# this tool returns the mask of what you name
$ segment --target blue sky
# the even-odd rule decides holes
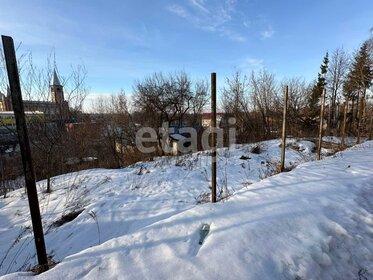
[[[101,94],[117,93],[122,87],[127,93],[131,93],[134,81],[156,71],[170,72],[184,70],[194,78],[208,78],[212,71],[216,72],[221,85],[224,77],[238,70],[249,73],[253,70],[264,67],[272,72],[280,79],[285,77],[302,76],[309,80],[317,76],[322,58],[326,52],[342,46],[350,52],[357,48],[361,42],[369,36],[369,30],[373,25],[373,0],[367,0],[286,0],[282,1],[250,0],[194,0],[174,1],[158,0],[114,1],[110,0],[100,1],[89,0],[33,1],[2,0],[0,4],[0,30],[2,34],[12,35],[16,43],[22,42],[21,50],[32,50],[35,64],[43,64],[54,47],[59,71],[63,75],[68,73],[71,64],[84,63],[88,71],[88,82],[93,96]]]

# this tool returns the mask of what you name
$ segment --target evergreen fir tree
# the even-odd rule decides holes
[[[373,75],[373,68],[371,54],[369,50],[369,46],[368,42],[364,42],[360,48],[359,52],[356,53],[344,86],[344,88],[347,94],[353,95],[349,97],[355,97],[361,93],[365,95],[366,89],[372,85]]]
[[[327,83],[326,80],[326,74],[328,70],[328,65],[329,61],[328,54],[327,52],[324,58],[322,64],[320,67],[320,73],[318,73],[318,77],[312,89],[311,94],[308,101],[309,113],[309,118],[313,118],[317,117],[320,111],[320,109],[319,102],[324,89]]]
[[[360,112],[360,117],[359,114],[359,110],[363,110],[359,102],[364,102],[366,95],[366,90],[372,86],[373,74],[373,67],[372,54],[371,41],[367,39],[361,46],[358,52],[355,53],[347,78],[344,84],[345,95],[347,95],[352,102],[351,113],[351,126],[356,128],[357,130],[358,139],[360,139],[360,128],[362,120],[360,118],[364,112]]]

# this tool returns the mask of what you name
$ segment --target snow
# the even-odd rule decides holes
[[[331,136],[323,136],[323,141],[331,143],[340,144],[341,144],[341,137]],[[345,143],[348,145],[352,145],[356,144],[357,140],[357,138],[355,137],[349,136],[345,138]],[[362,142],[366,141],[366,137],[361,137],[361,142]]]
[[[293,139],[288,141],[286,166],[290,168],[298,165],[293,171],[268,177],[274,173],[280,157],[280,141],[274,140],[260,143],[262,154],[250,153],[254,145],[242,145],[218,151],[218,185],[227,197],[218,203],[196,203],[201,193],[209,192],[210,164],[208,153],[202,152],[177,158],[165,157],[118,170],[95,169],[53,178],[53,192],[49,194],[39,192],[39,196],[48,253],[60,263],[48,272],[38,275],[37,279],[289,279],[359,279],[359,274],[369,279],[373,276],[373,141],[361,144],[320,161],[307,162],[315,157],[312,143]],[[0,258],[0,273],[4,274],[26,269],[36,263],[33,240],[30,235],[27,199],[22,189],[9,193],[9,198],[0,200]],[[59,227],[50,227],[61,215],[84,209],[77,218]],[[202,246],[198,244],[200,227],[206,223],[210,225],[210,231]],[[4,275],[1,279],[31,279],[29,271]],[[45,182],[39,182],[38,188],[45,188]]]
[[[83,157],[82,160],[84,162],[90,162],[95,161],[99,158],[95,157]]]
[[[176,134],[171,134],[168,136],[174,140],[179,141],[186,139],[187,138],[183,136],[183,135],[175,133]]]

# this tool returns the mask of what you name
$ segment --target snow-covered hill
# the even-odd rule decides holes
[[[216,204],[203,203],[204,194],[209,192],[210,160],[206,152],[175,158],[161,158],[152,162],[142,163],[120,170],[90,170],[54,178],[54,193],[39,195],[48,252],[59,264],[48,272],[38,275],[37,279],[289,279],[368,279],[373,276],[373,142],[368,142],[321,161],[302,164],[290,172],[260,180],[274,173],[280,157],[279,141],[274,140],[261,143],[260,153],[251,153],[253,146],[248,145],[219,150],[218,173],[218,185],[227,198]],[[9,198],[0,200],[0,223],[1,227],[0,264],[1,274],[24,270],[35,264],[34,247],[31,233],[27,200],[20,189],[12,193]],[[314,158],[311,142],[294,141],[287,150],[287,166],[293,166]],[[204,223],[210,224],[211,230],[202,246],[198,244],[200,226]],[[31,273],[16,273],[2,277],[6,279],[29,278]],[[80,214],[72,221],[62,224],[61,217],[67,217],[72,213]],[[43,188],[43,182],[39,182],[39,188]]]

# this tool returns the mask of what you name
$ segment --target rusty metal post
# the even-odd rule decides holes
[[[48,270],[48,263],[41,218],[37,192],[34,172],[28,135],[22,98],[21,89],[14,45],[12,37],[6,36],[2,36],[2,40],[8,76],[12,99],[13,106],[16,122],[16,126],[21,153],[26,184],[28,198],[34,235],[35,243],[40,270],[43,271]]]
[[[319,136],[317,151],[317,160],[320,160],[321,158],[321,148],[322,144],[323,130],[323,125],[324,113],[325,103],[326,89],[323,90],[321,106],[320,119]]]
[[[212,173],[212,179],[211,183],[212,191],[212,203],[216,203],[216,73],[211,73],[211,125],[210,123],[211,131],[211,147]]]
[[[281,161],[280,172],[282,172],[284,171],[285,163],[285,156],[286,138],[286,129],[287,115],[287,111],[288,93],[288,87],[287,85],[285,86],[284,95],[283,116],[282,133],[282,144],[281,157]]]

